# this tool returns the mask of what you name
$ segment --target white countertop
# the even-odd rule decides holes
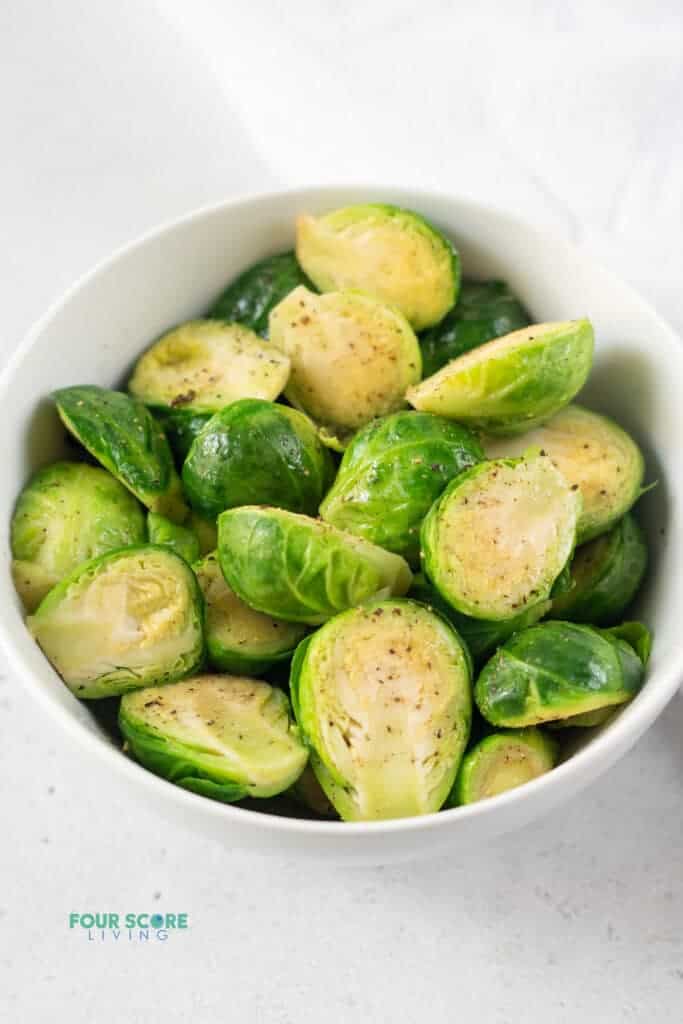
[[[676,327],[682,328],[683,135],[681,131],[683,12],[674,0],[613,4],[540,2],[312,2],[136,0],[10,0],[0,11],[0,101],[5,145],[0,165],[4,357],[58,292],[113,247],[174,215],[240,191],[307,182],[369,180],[432,186],[495,202],[590,247],[647,295]],[[0,1019],[8,1024],[150,1022],[319,1024],[475,1021],[479,1024],[680,1023],[683,1003],[683,700],[679,695],[636,748],[587,793],[530,828],[481,849],[426,864],[361,871],[250,856],[201,840],[140,810],[116,781],[90,775],[89,762],[23,693],[20,679],[0,677],[0,788],[4,829],[0,850]],[[187,912],[190,926],[161,943],[98,943],[67,927],[70,911]]]

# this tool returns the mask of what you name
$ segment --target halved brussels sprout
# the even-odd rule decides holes
[[[475,699],[482,715],[494,726],[523,727],[570,717],[621,704],[631,699],[641,686],[645,665],[636,649],[620,633],[568,622],[550,621],[536,625],[513,636],[497,651],[481,672],[475,686]],[[637,630],[647,632],[643,626],[637,624]]]
[[[230,403],[245,398],[275,399],[283,390],[288,378],[290,369],[288,357],[264,341],[246,326],[216,320],[198,320],[186,323],[165,334],[139,359],[128,385],[129,391],[148,406],[214,413]]]
[[[164,515],[175,522],[182,522],[187,513],[179,479],[174,467],[171,451],[162,429],[143,404],[123,393],[91,385],[62,388],[53,394],[59,415],[65,426],[87,450],[149,509]]]
[[[647,566],[647,548],[642,531],[631,514],[627,514],[608,532],[578,548],[571,563],[572,588],[554,598],[551,617],[566,620],[602,625],[610,625],[618,621],[632,601],[642,581]]]
[[[316,816],[328,819],[338,818],[337,812],[327,797],[310,765],[310,760],[302,773],[286,794],[297,804],[311,812]]]
[[[419,527],[429,508],[454,476],[483,459],[483,452],[476,437],[466,428],[440,417],[405,410],[373,422],[356,434],[345,452],[335,482],[319,508],[324,520],[414,561],[419,557]]]
[[[479,665],[501,644],[513,634],[534,624],[544,617],[552,607],[552,600],[542,601],[530,607],[520,615],[503,621],[495,621],[473,618],[457,611],[447,603],[421,573],[414,577],[408,597],[427,605],[447,619],[455,628],[466,644],[475,665]]]
[[[319,296],[300,286],[283,300],[270,314],[271,341],[291,358],[291,374],[285,393],[291,403],[306,412],[332,434],[353,432],[377,416],[383,416],[403,406],[406,389],[420,379],[421,357],[416,336],[401,313],[369,296],[358,292],[337,292]]]
[[[269,313],[285,296],[300,285],[312,286],[297,261],[294,252],[288,251],[268,257],[252,266],[238,276],[217,299],[208,312],[209,317],[243,324],[267,339],[269,331]]]
[[[408,590],[412,577],[408,565],[401,557],[323,522],[279,509],[252,506],[232,509],[222,513],[218,520],[218,555],[222,571],[230,587],[252,608],[277,618],[316,625],[349,608],[374,597],[403,594]]]
[[[293,784],[303,770],[308,757],[290,713],[289,701],[283,692],[262,681],[225,675],[200,675],[169,686],[145,688],[122,698],[119,714],[119,724],[129,751],[138,761],[153,772],[190,791],[224,802],[231,802],[248,797],[268,797],[281,793]]]
[[[194,440],[212,416],[211,412],[193,412],[192,410],[155,407],[152,411],[155,419],[160,423],[165,433],[178,465],[181,467]]]
[[[435,373],[450,361],[492,339],[510,333],[530,324],[530,320],[525,310],[504,281],[499,280],[479,281],[466,281],[462,283],[456,306],[436,325],[421,336],[420,341],[423,363],[423,376],[428,377]]]
[[[334,474],[331,457],[318,438],[315,426],[300,412],[285,406],[255,399],[245,399],[233,403],[214,415],[193,444],[184,465],[182,475],[185,492],[194,509],[209,518],[214,518],[225,509],[246,504],[269,504],[297,511],[314,513]]]
[[[487,342],[455,359],[435,374],[409,390],[406,398],[417,409],[446,416],[496,435],[519,434],[545,421],[570,401],[584,384],[592,365],[593,349],[593,329],[588,319],[567,322],[536,324]]]
[[[450,806],[464,805],[490,798],[527,783],[551,770],[557,762],[558,746],[554,740],[536,728],[499,732],[488,735],[467,753],[462,761],[454,787],[448,802]]]
[[[145,542],[145,522],[141,507],[125,487],[104,470],[82,463],[61,461],[41,469],[34,475],[19,497],[11,523],[12,572],[16,588],[27,610],[32,612],[51,588],[81,563],[111,550]]]
[[[298,643],[306,633],[306,627],[273,618],[256,611],[242,601],[226,583],[215,552],[195,565],[194,569],[206,603],[206,642],[210,662],[216,669],[246,675],[259,675],[276,663],[290,657]]]
[[[606,417],[574,404],[564,409],[542,426],[517,438],[507,440],[488,438],[483,441],[488,457],[493,458],[518,456],[531,447],[539,448],[547,454],[571,485],[578,487],[584,502],[577,532],[577,543],[582,544],[606,531],[625,514],[641,494],[644,472],[644,461],[641,451],[632,438],[615,423]]]
[[[295,715],[311,754],[311,764],[326,795],[344,820],[352,821],[395,818],[437,812],[450,792],[469,734],[471,719],[470,671],[467,653],[455,631],[440,617],[415,601],[375,601],[334,618],[299,646],[292,665],[291,690]]]
[[[158,514],[150,512],[147,519],[148,539],[151,544],[168,547],[191,564],[200,557],[200,546],[198,537],[191,527],[178,525]]]
[[[305,215],[298,218],[296,250],[299,263],[319,290],[328,292],[346,289],[360,289],[399,309],[417,331],[439,322],[456,301],[460,282],[459,256],[451,243],[430,224],[414,212],[385,204],[364,204],[339,209],[317,218]]]
[[[28,621],[30,631],[51,663],[72,692],[84,699],[114,696],[152,684],[160,685],[172,682],[195,671],[203,657],[203,601],[195,576],[185,561],[167,548],[146,545],[113,551],[84,563],[51,590]]]
[[[444,599],[457,611],[472,617],[497,621],[516,618],[530,608],[548,599],[554,584],[573,552],[576,525],[580,509],[580,499],[548,458],[537,458],[483,462],[460,474],[431,508],[422,525],[421,538],[426,574]]]

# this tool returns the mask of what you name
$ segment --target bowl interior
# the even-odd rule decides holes
[[[466,276],[506,278],[538,321],[589,316],[595,325],[597,344],[595,369],[580,401],[612,416],[636,437],[647,455],[647,481],[659,481],[638,505],[638,516],[647,533],[652,556],[651,568],[635,613],[655,629],[655,642],[647,684],[621,718],[637,714],[637,704],[651,700],[650,721],[672,692],[670,668],[682,656],[679,617],[683,604],[683,576],[673,568],[683,563],[679,521],[683,475],[683,412],[678,382],[683,378],[683,350],[672,333],[635,293],[578,252],[501,213],[465,201],[395,189],[326,188],[259,197],[200,212],[125,249],[84,279],[40,322],[12,360],[0,385],[4,418],[4,471],[0,479],[0,519],[7,525],[19,490],[34,469],[64,454],[64,435],[48,396],[57,387],[82,383],[119,386],[140,352],[161,333],[178,322],[201,314],[233,275],[263,256],[292,246],[294,217],[300,212],[317,212],[350,202],[378,199],[418,209],[453,238],[461,252]],[[6,539],[0,555],[1,630],[25,681],[47,702],[106,744],[113,743],[106,715],[97,717],[65,688],[26,632],[9,573],[10,555]],[[577,744],[600,742],[592,732]]]

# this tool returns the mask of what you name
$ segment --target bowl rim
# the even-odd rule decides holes
[[[412,817],[364,822],[323,821],[277,815],[209,800],[159,777],[125,755],[121,749],[83,726],[67,707],[55,702],[39,684],[15,643],[4,617],[0,614],[0,641],[12,672],[52,718],[56,718],[66,732],[132,784],[145,786],[151,794],[175,802],[179,809],[208,816],[221,822],[247,825],[261,831],[336,838],[433,831],[449,828],[455,821],[487,816],[508,806],[562,786],[565,781],[575,780],[568,792],[576,792],[606,769],[637,740],[673,697],[683,676],[683,641],[671,650],[657,673],[628,705],[591,742],[546,774],[526,784],[480,802]],[[509,224],[513,229],[531,231],[541,240],[589,260],[616,287],[626,290],[647,316],[678,345],[682,344],[676,332],[632,286],[625,282],[595,259],[587,249],[494,204],[440,189],[373,183],[341,182],[321,185],[313,183],[261,191],[237,193],[228,199],[204,205],[155,226],[118,247],[77,278],[32,325],[0,373],[0,401],[9,388],[15,372],[52,319],[102,273],[147,244],[173,232],[236,207],[313,194],[319,197],[357,194],[358,202],[377,192],[392,196],[403,195],[425,200],[458,203]]]

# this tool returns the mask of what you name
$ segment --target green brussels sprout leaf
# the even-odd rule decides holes
[[[231,282],[211,307],[207,315],[212,318],[243,324],[267,339],[269,332],[269,313],[283,298],[300,285],[312,288],[311,283],[298,264],[294,252],[288,251],[268,257],[249,268]]]
[[[149,512],[147,520],[148,539],[151,544],[168,547],[190,564],[196,561],[200,556],[200,546],[198,537],[192,528],[188,526],[182,526],[174,523],[157,513]]]

